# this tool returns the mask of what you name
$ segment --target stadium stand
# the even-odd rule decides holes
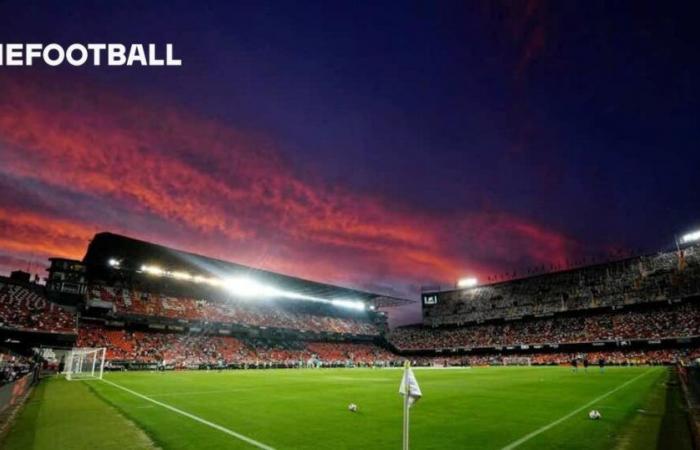
[[[373,344],[361,343],[346,343],[324,342],[311,342],[307,346],[310,352],[314,353],[321,360],[336,364],[341,364],[347,361],[351,361],[356,364],[362,364],[369,365],[379,361],[387,363],[397,359],[397,356],[383,348]]]
[[[34,359],[30,357],[19,355],[2,348],[0,348],[0,386],[10,383],[22,377],[31,371],[35,363]]]
[[[76,333],[76,315],[49,301],[43,293],[40,287],[15,283],[8,279],[0,279],[0,327],[28,331],[38,331],[54,333]]]
[[[511,281],[439,293],[439,301],[433,305],[424,305],[424,324],[432,326],[509,319],[517,319],[527,316],[540,316],[572,311],[621,307],[634,304],[659,302],[700,295],[700,245],[686,247],[682,252],[662,252],[655,255],[630,258],[620,261]]]
[[[693,302],[685,302],[628,311],[604,311],[596,310],[573,315],[548,318],[537,318],[493,324],[473,324],[455,328],[410,327],[399,328],[389,333],[388,338],[396,348],[404,350],[446,349],[457,348],[489,348],[519,345],[589,343],[608,341],[623,341],[643,339],[687,338],[700,336],[700,305]]]
[[[378,336],[380,330],[371,322],[348,318],[314,315],[286,309],[265,302],[247,303],[230,300],[213,301],[201,299],[175,297],[118,287],[95,285],[89,289],[89,298],[111,305],[112,315],[116,317],[125,315],[161,317],[196,322],[200,321],[237,324],[259,327],[263,327],[343,334]]]
[[[581,361],[588,360],[591,366],[597,366],[599,360],[604,360],[606,365],[628,366],[649,364],[654,365],[674,365],[678,363],[689,364],[700,357],[700,348],[695,347],[691,348],[685,348],[654,350],[646,349],[606,351],[538,353],[520,354],[523,359],[527,359],[531,365],[564,365],[569,366],[573,360]],[[505,364],[506,358],[512,358],[515,354],[491,353],[456,356],[424,357],[418,356],[410,358],[414,366],[500,366]]]
[[[103,347],[107,349],[106,359],[111,362],[146,364],[162,363],[172,368],[197,368],[201,366],[215,366],[221,364],[227,367],[244,365],[255,366],[266,364],[288,367],[302,367],[311,359],[317,360],[321,366],[334,366],[340,364],[369,365],[379,361],[386,362],[394,360],[396,356],[374,344],[367,343],[279,341],[257,338],[240,338],[229,336],[195,335],[196,334],[144,331],[132,331],[85,324],[80,327],[77,343],[78,347]]]
[[[489,285],[425,294],[423,307],[424,319],[422,325],[396,328],[386,334],[386,338],[398,352],[411,354],[414,358],[456,363],[468,360],[473,364],[500,364],[505,357],[524,356],[533,364],[567,364],[578,354],[590,354],[591,359],[602,357],[617,364],[627,361],[661,362],[670,364],[679,359],[691,360],[699,356],[696,349],[700,346],[700,246],[694,244],[683,249],[556,273]]]
[[[430,365],[498,364],[520,355],[533,364],[567,364],[578,355],[588,355],[589,361],[603,357],[612,364],[647,362],[668,364],[700,357],[700,252],[697,245],[687,247],[681,252],[669,252],[502,283],[436,293],[437,303],[423,305],[424,324],[386,331],[386,317],[368,305],[398,304],[399,300],[265,272],[104,233],[94,237],[84,263],[77,261],[70,263],[85,279],[86,292],[78,303],[61,306],[48,300],[41,285],[0,278],[0,331],[43,334],[32,342],[42,345],[47,334],[74,338],[62,346],[107,347],[106,359],[116,367],[143,368],[166,364],[168,368],[345,366],[394,365],[406,356]],[[193,274],[198,267],[214,267],[216,272],[243,270],[297,293],[293,298],[245,298],[232,292],[139,269],[139,261],[162,264],[197,264],[183,268]],[[326,298],[355,298],[367,303],[358,310],[327,302],[299,300],[322,296]],[[107,256],[115,254],[118,264]]]

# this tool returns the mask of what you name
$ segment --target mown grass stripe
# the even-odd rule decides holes
[[[241,434],[195,415],[182,410],[139,393],[123,386],[105,379],[102,379],[103,382],[129,393],[142,399],[157,405],[207,426],[222,432],[261,449],[268,450],[276,450],[272,447]]]
[[[550,429],[563,422],[591,406],[615,393],[636,381],[649,373],[650,373],[654,370],[650,369],[627,381],[576,409],[554,421],[526,435],[502,448],[501,450],[511,450],[519,446],[540,434]]]

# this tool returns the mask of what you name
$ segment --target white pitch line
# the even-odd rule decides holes
[[[211,422],[182,410],[179,409],[151,398],[132,390],[110,381],[102,379],[102,381],[117,388],[150,402],[186,417],[236,438],[261,449],[268,450],[275,450],[274,448],[266,445],[253,439],[236,432],[217,424]]]
[[[583,410],[606,398],[627,386],[652,371],[652,368],[643,373],[625,382],[608,392],[596,398],[582,406],[574,410],[562,417],[530,433],[502,448],[501,450],[511,450],[517,447],[536,436],[550,429],[577,414]]]

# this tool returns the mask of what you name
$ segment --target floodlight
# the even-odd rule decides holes
[[[120,265],[120,261],[116,259],[112,258],[111,257],[108,261],[109,266],[114,267],[119,267]]]
[[[478,284],[478,280],[476,278],[472,277],[467,278],[458,279],[457,286],[461,288],[473,287],[477,285]]]
[[[278,294],[278,291],[273,288],[264,285],[252,279],[244,277],[230,278],[224,282],[224,286],[232,293],[244,297],[258,297]]]
[[[159,267],[155,266],[151,266],[143,265],[140,270],[149,274],[157,276],[161,276],[165,274],[164,270]]]
[[[171,274],[172,277],[179,280],[192,280],[193,276],[186,272],[173,271]]]
[[[360,301],[344,300],[330,300],[333,305],[359,310],[363,310],[365,309],[365,305],[364,303]]]
[[[194,275],[184,271],[175,271],[167,270],[157,266],[141,265],[140,272],[156,276],[160,276],[189,281],[196,283],[203,283],[215,287],[223,288],[235,296],[249,298],[272,297],[314,301],[357,310],[376,309],[373,305],[366,306],[363,301],[345,299],[331,300],[295,292],[282,290],[276,287],[263,284],[254,279],[244,276],[229,278],[207,277],[198,274]],[[109,264],[114,267],[118,267],[120,263],[117,259],[110,259]]]
[[[226,283],[225,280],[223,280],[216,278],[203,278],[203,281],[208,284],[212,286],[219,287],[225,287]]]
[[[326,299],[321,298],[299,293],[288,291],[278,291],[278,294],[283,297],[292,299],[305,300],[319,302],[324,302],[328,303],[329,301]]]
[[[700,240],[700,230],[699,230],[686,234],[681,237],[681,243],[688,243],[698,241]]]

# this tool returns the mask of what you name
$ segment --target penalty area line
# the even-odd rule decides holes
[[[275,450],[274,448],[264,444],[246,436],[192,414],[167,404],[151,398],[132,390],[113,382],[103,379],[101,381],[131,394],[142,399],[157,405],[207,426],[229,435],[256,447],[265,450]]]
[[[501,450],[511,450],[519,446],[527,441],[548,430],[563,422],[587,408],[604,399],[624,388],[652,371],[654,369],[650,369],[627,381],[576,409],[554,421],[526,435],[502,448]]]

